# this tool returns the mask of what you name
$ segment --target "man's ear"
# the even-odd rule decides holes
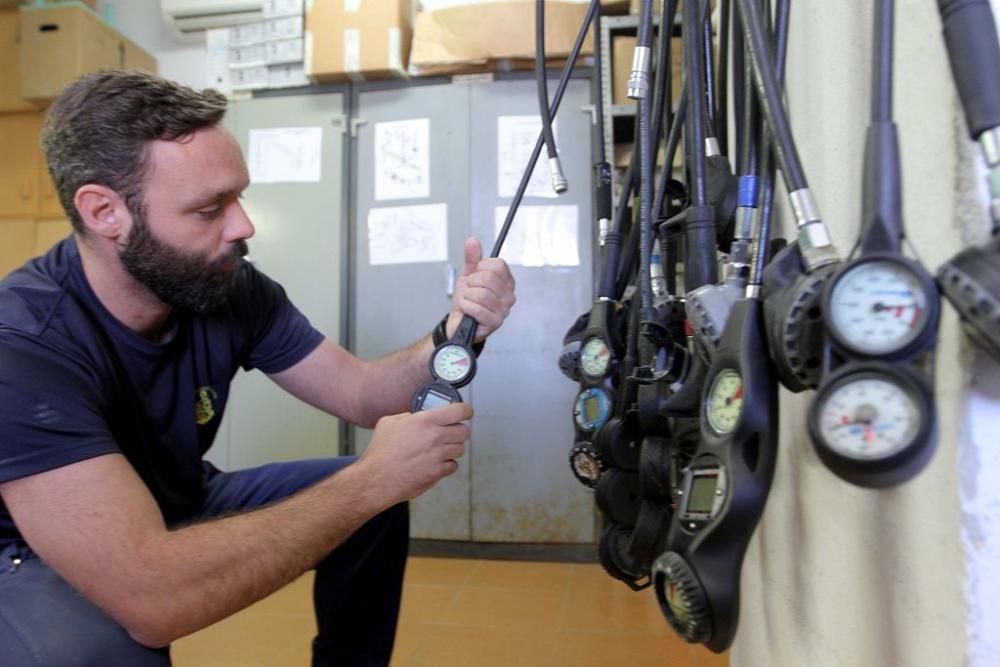
[[[123,199],[117,192],[105,186],[96,184],[86,184],[77,189],[74,198],[74,204],[87,230],[96,235],[114,239],[126,233],[131,222],[131,218]]]

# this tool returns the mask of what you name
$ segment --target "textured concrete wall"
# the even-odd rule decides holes
[[[742,623],[732,653],[732,665],[835,667],[995,665],[1000,653],[995,631],[1000,625],[1000,587],[996,555],[1000,542],[1000,374],[995,363],[973,349],[949,306],[941,320],[936,379],[940,439],[934,460],[917,478],[893,490],[877,491],[855,488],[830,474],[816,457],[806,432],[805,415],[811,395],[782,394],[781,453],[769,504],[744,564]],[[904,187],[904,212],[911,248],[932,272],[971,239],[984,239],[988,227],[977,148],[966,138],[944,50],[935,2],[928,0],[898,0],[896,20],[895,118],[900,131]],[[869,113],[872,2],[793,2],[787,85],[791,118],[806,171],[822,214],[845,255],[851,248],[859,230],[863,141]]]

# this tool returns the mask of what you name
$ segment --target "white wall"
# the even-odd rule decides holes
[[[744,564],[742,623],[731,655],[733,665],[835,667],[997,665],[1000,651],[995,632],[1000,628],[1000,570],[995,566],[1000,540],[997,509],[1000,502],[1000,455],[997,447],[1000,430],[1000,383],[997,365],[971,348],[949,306],[945,308],[941,323],[936,375],[940,434],[938,450],[929,467],[913,481],[890,491],[856,489],[833,476],[821,465],[806,435],[805,412],[809,396],[782,394],[781,450],[770,501]],[[984,239],[987,221],[980,176],[974,169],[975,148],[966,138],[946,60],[935,3],[928,0],[898,0],[896,22],[895,117],[899,126],[904,175],[904,214],[912,247],[932,272],[971,238]],[[872,2],[793,3],[788,70],[788,97],[792,122],[809,181],[842,252],[847,253],[857,235],[860,212],[862,149],[869,112]]]
[[[205,47],[204,43],[183,45],[174,42],[162,23],[159,0],[97,0],[97,11],[127,37],[154,55],[158,59],[159,74],[195,88],[207,87]]]

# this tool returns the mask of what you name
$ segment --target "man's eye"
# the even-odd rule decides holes
[[[222,206],[196,211],[200,217],[205,220],[213,220],[219,216],[222,211]]]

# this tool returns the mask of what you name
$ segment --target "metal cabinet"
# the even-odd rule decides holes
[[[351,292],[351,348],[362,358],[372,358],[402,347],[425,335],[450,307],[449,286],[453,276],[463,268],[463,241],[470,233],[482,239],[487,254],[494,243],[496,220],[511,202],[498,188],[502,146],[498,128],[513,117],[538,116],[534,81],[522,79],[465,84],[403,85],[386,89],[359,89],[356,104],[354,165],[353,264]],[[570,192],[558,198],[526,197],[524,207],[571,206],[576,262],[530,266],[511,263],[518,285],[518,303],[504,327],[489,339],[474,382],[461,393],[476,410],[467,454],[456,473],[412,503],[412,535],[421,538],[493,542],[586,543],[593,542],[593,498],[573,479],[566,459],[573,440],[570,410],[576,386],[560,375],[556,363],[566,325],[589,306],[592,286],[591,126],[589,81],[575,79],[569,86],[555,124]],[[447,209],[447,256],[430,261],[372,264],[369,220],[372,210],[443,203]],[[382,123],[419,119],[429,121],[429,185],[425,195],[390,201],[376,198],[376,153],[387,149],[375,140]],[[527,226],[528,208],[514,220],[509,245]],[[354,449],[362,452],[371,434],[366,429],[353,430]],[[537,221],[531,226],[536,233],[546,223]]]
[[[342,285],[346,284],[344,207],[346,186],[344,173],[346,114],[344,92],[254,98],[231,102],[225,123],[249,157],[251,131],[278,128],[320,128],[320,181],[253,183],[244,194],[244,206],[255,227],[255,235],[249,242],[250,258],[258,268],[279,282],[292,300],[318,330],[334,340],[342,341]],[[234,381],[222,426],[208,458],[224,469],[244,468],[272,461],[337,455],[340,447],[340,421],[288,395],[259,371],[240,372]]]

